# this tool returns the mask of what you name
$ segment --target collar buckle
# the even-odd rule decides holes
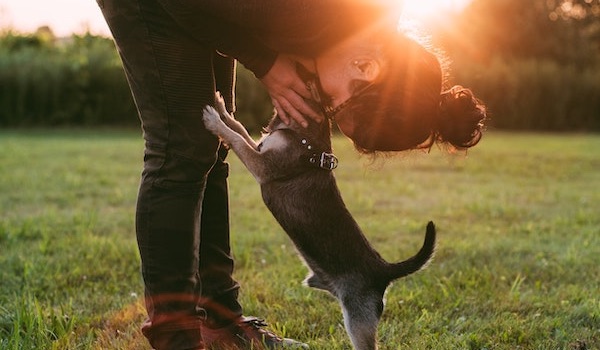
[[[328,170],[332,170],[336,168],[338,164],[338,160],[333,153],[323,152],[319,154],[314,154],[310,157],[309,162],[323,169]]]

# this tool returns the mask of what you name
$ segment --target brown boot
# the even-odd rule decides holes
[[[201,329],[202,336],[207,349],[266,349],[270,350],[289,349],[309,349],[308,345],[291,339],[280,337],[264,328],[268,325],[261,319],[254,317],[246,317],[242,316],[233,323],[227,326],[213,329],[203,325]]]

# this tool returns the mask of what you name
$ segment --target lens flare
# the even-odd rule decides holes
[[[470,0],[405,0],[403,3],[403,19],[425,22],[433,21],[443,16],[449,12],[459,12],[472,1]]]

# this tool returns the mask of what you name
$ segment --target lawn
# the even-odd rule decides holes
[[[426,222],[433,219],[439,230],[438,252],[432,265],[426,270],[394,283],[388,291],[386,309],[379,329],[380,349],[576,349],[600,349],[600,135],[511,133],[490,132],[478,146],[466,153],[451,154],[435,147],[430,153],[416,152],[373,160],[358,156],[345,139],[335,137],[334,146],[341,163],[335,172],[346,203],[372,243],[387,260],[400,260],[414,254],[422,242]],[[142,139],[137,131],[105,130],[100,131],[70,130],[10,131],[0,131],[0,349],[150,349],[138,330],[144,316],[133,216],[142,156]],[[242,302],[248,314],[266,318],[274,330],[310,343],[312,349],[350,349],[338,306],[330,296],[301,286],[306,270],[297,257],[290,242],[260,201],[259,187],[232,154],[230,179],[234,254],[237,262],[236,277],[242,285]]]

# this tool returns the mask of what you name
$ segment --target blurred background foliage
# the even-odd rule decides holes
[[[433,31],[432,40],[444,50],[453,62],[450,82],[461,84],[471,88],[486,102],[492,114],[491,124],[502,129],[600,131],[600,0],[474,0],[464,11],[451,20],[439,21]]]
[[[442,13],[427,30],[431,35],[431,42],[448,56],[451,66],[447,84],[460,84],[471,88],[490,107],[492,127],[511,130],[600,131],[600,0],[475,0],[461,13]],[[49,27],[42,27],[36,33],[22,34],[6,28],[0,34],[0,127],[138,125],[137,116],[114,45],[109,38],[86,34],[57,39]],[[239,66],[237,77],[237,116],[251,131],[257,131],[271,117],[272,109],[268,95],[250,72]]]

